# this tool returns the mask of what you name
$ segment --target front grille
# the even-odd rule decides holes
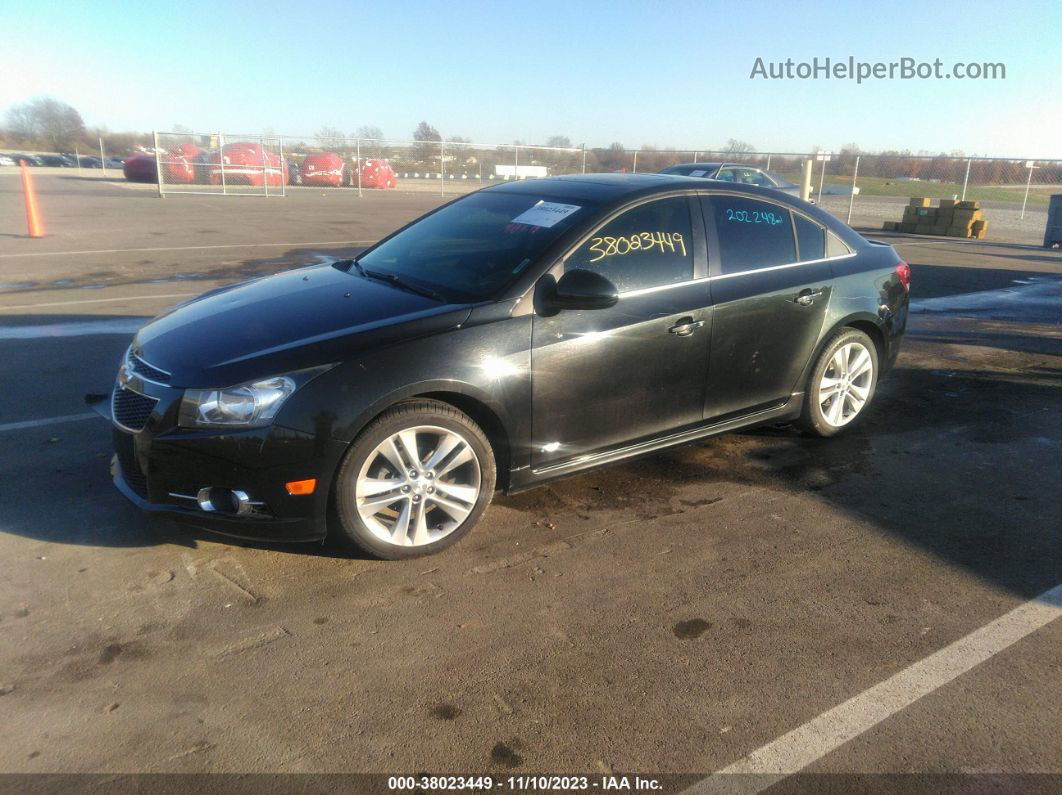
[[[127,434],[115,432],[116,441],[115,449],[123,478],[132,490],[144,499],[148,497],[147,479],[140,467],[134,449],[133,438]]]
[[[112,413],[115,423],[124,429],[135,432],[142,430],[158,400],[119,386],[115,386],[112,400]]]
[[[153,366],[138,356],[130,352],[128,356],[129,368],[138,375],[148,380],[162,384],[169,384],[171,380],[171,374]]]

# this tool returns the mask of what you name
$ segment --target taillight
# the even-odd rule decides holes
[[[906,292],[910,293],[910,267],[906,262],[900,261],[895,267],[895,271],[899,280],[903,286]]]

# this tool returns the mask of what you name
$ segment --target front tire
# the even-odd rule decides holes
[[[448,404],[432,400],[414,400],[391,407],[368,425],[352,444],[336,476],[336,507],[343,536],[362,550],[378,558],[393,560],[430,555],[455,543],[473,528],[492,499],[496,478],[495,459],[485,434],[468,416]]]
[[[875,394],[879,368],[877,348],[868,335],[856,329],[844,328],[831,337],[811,371],[806,388],[804,404],[798,425],[808,434],[821,437],[833,436],[851,427],[862,419]]]

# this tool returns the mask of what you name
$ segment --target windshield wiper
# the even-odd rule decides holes
[[[386,282],[401,289],[446,303],[447,299],[439,293],[430,289],[411,284],[395,274],[376,271],[366,269],[355,259],[352,264],[358,269],[359,273],[366,277]]]

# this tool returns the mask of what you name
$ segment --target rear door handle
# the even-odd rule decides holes
[[[810,306],[814,303],[815,299],[823,295],[824,291],[820,289],[813,290],[809,288],[803,290],[794,297],[794,302],[803,306]]]
[[[694,321],[692,317],[685,317],[680,319],[678,323],[668,329],[669,333],[679,336],[688,336],[692,335],[694,331],[704,325],[704,320]]]

